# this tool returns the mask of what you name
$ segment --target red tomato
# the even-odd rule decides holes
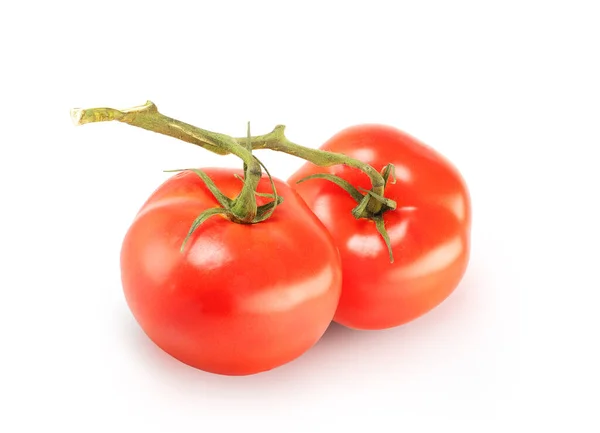
[[[343,278],[342,295],[334,321],[349,327],[360,329],[382,329],[404,324],[422,315],[443,301],[457,286],[467,267],[469,255],[471,215],[469,195],[465,184],[459,173],[446,159],[414,138],[394,128],[380,125],[359,125],[343,130],[324,144],[320,149],[341,153],[367,163],[380,171],[388,162],[395,165],[397,182],[386,186],[385,196],[397,202],[397,209],[385,212],[383,217],[391,242],[395,262],[390,263],[386,246],[371,220],[364,219],[356,220],[350,213],[356,203],[346,191],[326,180],[314,179],[298,184],[298,180],[314,173],[331,173],[344,178],[357,187],[370,188],[370,181],[361,171],[345,166],[335,166],[323,168],[307,163],[287,181],[303,198],[332,234],[342,256]]]
[[[268,370],[293,360],[315,344],[325,331],[334,316],[341,292],[341,262],[331,237],[322,224],[299,197],[284,182],[274,179],[277,191],[284,201],[267,221],[255,224],[237,224],[219,215],[208,219],[192,234],[182,254],[180,247],[193,221],[201,212],[218,204],[199,177],[194,172],[183,172],[169,179],[154,192],[138,213],[124,240],[121,255],[122,281],[127,302],[134,316],[149,338],[165,351],[186,364],[210,372],[232,375],[246,375]],[[241,170],[207,169],[205,171],[226,196],[235,197],[243,185],[233,174],[242,175]],[[272,193],[267,177],[260,180],[258,192]],[[268,200],[258,197],[259,205]]]

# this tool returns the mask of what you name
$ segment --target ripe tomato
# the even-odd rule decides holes
[[[219,215],[206,220],[191,236],[182,253],[180,247],[193,221],[201,212],[219,205],[201,179],[193,172],[182,172],[169,179],[153,193],[140,210],[124,239],[121,255],[122,282],[127,302],[134,316],[149,338],[165,351],[186,364],[210,372],[232,375],[246,375],[268,370],[295,359],[316,343],[331,322],[339,300],[341,288],[341,265],[338,252],[329,233],[301,199],[284,182],[274,179],[278,194],[285,199],[268,220],[255,224],[237,224]],[[206,169],[205,171],[225,195],[233,198],[240,190],[243,183],[233,175],[242,175],[242,171],[225,169]],[[270,193],[272,189],[267,178],[262,177],[257,192]],[[269,199],[257,198],[260,205]]]
[[[371,220],[364,219],[356,220],[350,213],[356,203],[347,192],[330,182],[320,179],[314,179],[298,184],[297,180],[316,173],[329,173],[342,177],[357,187],[370,188],[369,179],[361,171],[345,166],[335,166],[323,168],[307,163],[291,176],[288,182],[303,198],[332,234],[342,257],[343,277],[342,295],[334,321],[352,328],[365,329],[383,329],[403,324],[420,316],[442,302],[456,287],[464,274],[469,256],[471,215],[469,195],[465,184],[458,171],[443,157],[414,138],[394,128],[381,125],[359,125],[343,130],[326,142],[320,149],[341,153],[369,164],[379,171],[389,162],[395,165],[397,182],[386,185],[385,196],[398,202],[396,210],[384,212],[383,219],[391,241],[395,262],[390,263],[386,246]]]

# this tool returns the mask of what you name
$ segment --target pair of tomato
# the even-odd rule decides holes
[[[156,190],[142,207],[125,237],[121,256],[122,280],[127,302],[140,326],[157,345],[182,362],[206,371],[232,375],[252,374],[271,369],[297,358],[317,342],[332,321],[357,329],[383,329],[403,324],[422,315],[443,301],[456,287],[464,274],[469,257],[470,205],[467,189],[458,171],[444,157],[398,129],[380,125],[362,125],[349,128],[332,137],[321,149],[341,153],[360,160],[380,170],[389,162],[395,165],[396,182],[386,185],[385,196],[397,202],[397,209],[385,212],[383,216],[395,260],[390,262],[386,245],[370,219],[354,219],[350,211],[357,204],[344,190],[325,180],[312,180],[298,184],[297,180],[316,173],[330,173],[342,177],[356,187],[370,188],[369,178],[358,170],[344,166],[320,167],[307,163],[285,182],[275,179],[276,192],[285,199],[268,220],[255,224],[237,224],[219,216],[207,220],[195,231],[181,253],[180,248],[193,221],[203,210],[219,205],[202,180],[194,172],[182,172],[172,177]],[[241,189],[240,171],[225,169],[204,170],[226,196],[235,197]],[[272,186],[264,176],[258,187],[258,193],[270,193]]]

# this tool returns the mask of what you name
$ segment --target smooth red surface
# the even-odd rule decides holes
[[[404,324],[422,315],[440,303],[456,288],[466,269],[469,257],[471,214],[470,201],[466,186],[459,172],[443,157],[414,138],[395,128],[379,125],[360,125],[343,130],[325,143],[320,149],[342,153],[365,162],[380,170],[389,162],[396,166],[397,183],[386,186],[385,196],[397,201],[397,209],[384,213],[384,221],[392,243],[395,262],[390,263],[386,246],[371,220],[355,220],[349,211],[357,204],[344,190],[326,180],[314,179],[296,185],[299,179],[315,173],[331,173],[342,177],[354,185],[369,189],[370,181],[361,171],[343,166],[321,168],[307,162],[287,181],[304,199],[332,234],[342,256],[343,276],[342,294],[335,321],[352,328],[365,329],[382,329]]]
[[[156,190],[140,210],[124,240],[121,256],[122,280],[127,302],[136,319],[149,337],[166,352],[185,363],[200,369],[221,374],[242,375],[268,370],[293,360],[315,344],[325,331],[334,316],[341,290],[341,267],[339,255],[328,232],[306,205],[283,181],[275,180],[277,192],[285,199],[268,221],[251,225],[233,223],[221,216],[212,217],[195,231],[182,254],[180,247],[194,219],[205,209],[218,205],[197,174],[185,172],[172,177]],[[235,197],[243,185],[233,174],[241,175],[242,171],[223,169],[204,170],[227,196]],[[258,192],[272,193],[268,179],[262,178]]]

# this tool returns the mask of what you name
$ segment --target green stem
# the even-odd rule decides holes
[[[73,109],[71,115],[73,120],[76,125],[114,120],[176,138],[202,147],[215,153],[223,155],[231,153],[242,159],[245,165],[245,180],[242,190],[233,202],[230,210],[237,222],[250,223],[256,218],[257,210],[255,192],[262,175],[260,163],[253,156],[250,150],[230,136],[205,130],[163,115],[159,113],[156,105],[149,101],[144,105],[122,110],[109,108]]]
[[[361,161],[349,157],[345,155],[306,147],[296,144],[287,139],[284,133],[285,126],[278,125],[268,134],[251,137],[252,149],[269,149],[284,152],[301,158],[321,167],[325,167],[341,164],[361,170],[364,173],[369,177],[372,185],[371,190],[375,195],[384,196],[385,181],[381,174],[371,166]],[[373,216],[382,210],[382,202],[371,197],[367,204],[366,211]],[[237,138],[238,143],[244,143],[248,138]]]

